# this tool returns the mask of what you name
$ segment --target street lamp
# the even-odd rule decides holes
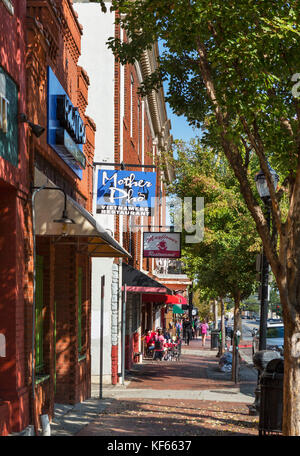
[[[266,350],[267,323],[268,307],[268,297],[269,275],[269,265],[265,254],[263,249],[261,268],[261,301],[260,324],[259,350]],[[266,178],[262,170],[255,176],[256,185],[258,193],[264,203],[266,210],[266,218],[269,231],[270,229],[271,207],[271,202],[269,189]],[[275,191],[279,182],[279,177],[275,171],[269,166],[269,168]]]
[[[269,202],[270,198],[270,194],[269,189],[266,178],[262,170],[260,170],[258,174],[255,177],[256,185],[259,195],[265,204]],[[279,177],[275,171],[269,166],[268,166],[271,176],[273,183],[275,191],[276,189],[279,181]]]
[[[259,351],[266,350],[267,328],[269,284],[269,266],[267,258],[263,249],[261,257],[261,263],[260,267],[261,271],[261,285],[260,308],[259,346]],[[271,207],[271,203],[270,192],[264,172],[261,170],[255,177],[256,186],[260,197],[265,205],[268,230],[270,231]],[[260,370],[258,373],[257,386],[255,392],[255,401],[249,408],[249,412],[251,415],[255,415],[259,412],[260,404]],[[268,165],[274,187],[276,191],[279,180],[279,177],[275,171]]]

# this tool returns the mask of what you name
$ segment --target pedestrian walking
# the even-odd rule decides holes
[[[192,339],[196,338],[195,337],[195,321],[196,320],[192,319]]]
[[[205,345],[206,338],[208,329],[208,325],[205,320],[204,320],[201,325],[201,329],[202,343],[203,348]]]
[[[199,329],[199,325],[198,320],[196,317],[194,320],[194,336],[197,340]]]
[[[189,345],[189,342],[192,337],[192,325],[189,319],[190,318],[188,318],[184,320],[183,325],[183,335],[185,342],[186,345]]]

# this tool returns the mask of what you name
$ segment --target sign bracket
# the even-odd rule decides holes
[[[157,168],[157,166],[156,165],[136,164],[125,164],[124,162],[118,163],[97,162],[93,162],[94,166],[112,166],[116,167],[116,166],[121,168],[121,170],[124,170],[129,167],[142,168]]]

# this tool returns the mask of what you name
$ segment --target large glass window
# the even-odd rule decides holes
[[[19,148],[18,143],[18,124],[17,120],[18,112],[18,90],[15,83],[9,75],[5,72],[0,65],[0,156],[15,166],[18,166],[18,152]]]

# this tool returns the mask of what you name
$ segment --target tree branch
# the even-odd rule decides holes
[[[258,131],[256,121],[254,121],[253,126],[254,132],[252,133],[246,120],[244,116],[240,116],[241,121],[243,125],[245,132],[247,135],[252,146],[255,150],[259,159],[261,168],[266,178],[272,204],[272,209],[273,217],[277,227],[278,233],[282,233],[281,213],[273,183],[270,171],[268,165],[267,159],[264,152],[264,147]]]
[[[267,257],[270,264],[275,275],[279,273],[280,265],[277,252],[273,250],[273,246],[268,227],[265,217],[260,206],[255,199],[249,183],[247,174],[243,165],[241,155],[233,141],[228,140],[226,125],[222,111],[218,102],[212,77],[207,59],[205,46],[198,40],[198,46],[199,64],[200,72],[202,77],[210,100],[213,106],[215,113],[217,122],[221,130],[221,141],[224,152],[240,184],[241,191],[243,195],[248,208],[256,224],[258,232],[263,242]],[[270,181],[271,177],[268,168],[267,170]]]

